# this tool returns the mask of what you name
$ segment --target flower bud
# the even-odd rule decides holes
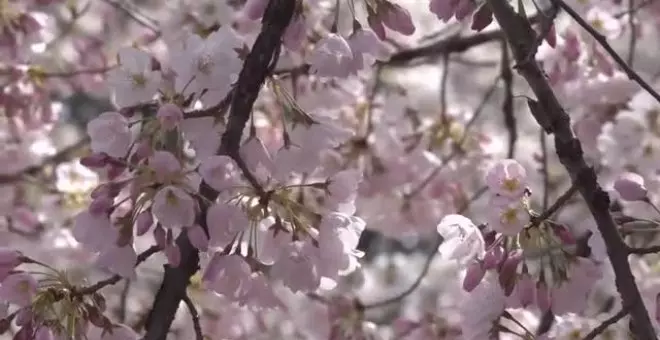
[[[534,302],[535,295],[535,285],[532,279],[529,275],[523,274],[519,279],[516,284],[515,293],[523,307],[526,307]]]
[[[486,272],[482,265],[479,261],[473,261],[467,268],[466,274],[463,283],[463,288],[466,292],[470,292],[476,288],[480,283],[484,277]]]
[[[143,211],[139,214],[138,215],[136,219],[136,232],[137,236],[141,236],[147,233],[152,226],[154,222],[153,216],[151,212],[148,210],[144,210],[146,211]]]
[[[522,253],[518,251],[513,251],[504,261],[500,269],[499,276],[499,282],[506,296],[510,296],[515,286],[517,278],[517,267],[522,260]]]
[[[538,307],[539,307],[541,311],[546,311],[551,309],[551,303],[550,292],[545,282],[540,280],[536,285],[536,303]]]
[[[638,174],[630,172],[626,172],[621,174],[617,179],[614,184],[614,188],[618,193],[623,200],[628,201],[641,201],[647,199],[647,188],[645,187],[644,178]]]
[[[502,261],[504,258],[504,250],[500,245],[494,247],[485,253],[483,264],[485,270],[487,270],[496,268]]]

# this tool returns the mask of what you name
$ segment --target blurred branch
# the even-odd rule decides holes
[[[570,117],[559,102],[552,89],[544,73],[534,59],[529,57],[536,39],[536,34],[527,19],[516,12],[506,0],[488,0],[494,16],[504,32],[511,46],[517,65],[516,69],[525,79],[537,97],[538,103],[533,117],[549,132],[554,134],[555,147],[557,155],[586,202],[606,245],[608,255],[616,276],[615,284],[625,306],[629,306],[636,338],[642,340],[656,340],[654,327],[644,305],[629,264],[627,248],[609,211],[610,200],[608,195],[598,183],[596,171],[585,162],[580,141],[573,134]],[[560,0],[556,0],[565,11],[573,11]]]
[[[46,167],[56,165],[70,160],[71,154],[75,153],[87,146],[90,140],[88,136],[87,136],[64,148],[53,155],[45,158],[38,164],[25,168],[19,172],[7,175],[0,175],[0,184],[6,184],[22,180],[24,176],[36,176],[43,171]]]
[[[551,0],[555,3],[571,17],[597,41],[606,51],[628,76],[632,80],[636,82],[659,102],[660,102],[660,95],[645,81],[621,58],[607,41],[606,37],[600,33],[595,29],[567,4],[562,0]]]
[[[598,326],[585,336],[582,340],[593,340],[606,330],[610,326],[614,324],[629,314],[629,309],[624,307],[616,314],[604,321]]]

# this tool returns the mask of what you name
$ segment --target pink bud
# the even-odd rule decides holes
[[[546,36],[545,37],[545,41],[553,48],[555,48],[557,43],[557,35],[556,31],[555,26],[556,25],[552,24]]]
[[[182,109],[174,104],[170,103],[166,103],[159,108],[157,112],[157,118],[163,128],[168,131],[177,128],[184,118]]]
[[[386,9],[382,17],[382,21],[384,25],[391,29],[400,33],[408,36],[414,34],[415,30],[416,30],[411,18],[410,12],[406,9],[396,4],[389,4]]]
[[[108,161],[108,155],[104,153],[97,153],[84,157],[80,159],[80,164],[84,166],[92,169],[97,168],[102,168],[106,166]]]
[[[386,36],[386,32],[382,22],[377,16],[377,15],[372,13],[368,15],[368,24],[370,27],[378,37],[381,40],[385,40]]]
[[[112,207],[114,203],[114,198],[106,196],[99,196],[93,200],[90,204],[88,209],[91,214],[97,216],[107,214]]]
[[[576,242],[574,235],[565,226],[561,225],[553,225],[553,230],[555,234],[564,244],[571,245],[575,244]]]
[[[499,246],[495,246],[487,252],[484,257],[483,265],[485,270],[493,269],[497,267],[502,261],[504,257],[504,251],[503,247]]]
[[[150,211],[146,210],[138,214],[137,218],[136,219],[136,235],[141,236],[147,233],[152,226],[154,222],[153,216]]]
[[[462,21],[464,19],[469,15],[475,10],[477,5],[476,1],[470,0],[462,0],[458,3],[458,7],[456,9],[455,16],[458,21]]]
[[[499,282],[506,296],[510,296],[515,286],[517,277],[517,267],[522,260],[522,253],[518,251],[513,251],[504,261],[500,269],[499,276]]]
[[[154,238],[156,242],[156,243],[159,247],[164,249],[167,245],[167,238],[165,229],[159,224],[158,224],[154,230]]]
[[[4,280],[9,274],[13,270],[22,263],[21,257],[21,253],[15,250],[4,247],[0,247],[0,281]]]
[[[490,8],[487,4],[484,4],[474,13],[471,28],[476,31],[480,31],[482,30],[492,23],[493,19],[493,14]]]
[[[535,285],[532,279],[529,275],[524,274],[518,281],[516,285],[515,293],[523,307],[526,307],[534,302]]]
[[[178,267],[180,263],[181,259],[181,254],[179,248],[176,244],[170,244],[164,248],[164,252],[168,261],[169,265],[173,267]]]
[[[463,283],[463,288],[466,292],[470,292],[476,288],[480,283],[484,277],[486,271],[485,270],[482,265],[479,261],[473,261],[467,268],[466,274]]]
[[[109,164],[107,168],[107,175],[108,179],[112,180],[117,178],[118,177],[125,171],[126,167],[123,165],[113,164]]]
[[[565,44],[562,53],[566,59],[570,62],[571,61],[575,61],[581,56],[582,46],[578,35],[572,31],[568,31],[564,34]]]
[[[647,199],[647,190],[645,186],[643,177],[635,173],[629,172],[625,172],[620,175],[617,179],[614,184],[614,188],[618,193],[623,200],[628,201],[639,201]]]
[[[536,286],[536,303],[538,307],[539,307],[541,311],[548,311],[551,307],[550,291],[544,281],[539,281]]]

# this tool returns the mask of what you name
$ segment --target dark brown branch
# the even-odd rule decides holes
[[[616,314],[604,321],[598,326],[585,336],[582,340],[593,340],[606,330],[610,326],[616,323],[623,318],[628,315],[629,309],[624,307]]]
[[[636,248],[632,247],[628,247],[627,250],[628,254],[642,255],[660,253],[660,246],[650,246],[652,247]]]
[[[504,115],[504,123],[509,135],[508,153],[507,154],[508,158],[513,158],[515,155],[515,148],[518,137],[518,133],[514,109],[513,102],[513,74],[510,67],[510,60],[509,51],[505,40],[503,37],[502,42],[501,77],[504,83],[505,89],[504,100],[502,104],[502,111]]]
[[[551,0],[554,2],[570,16],[594,38],[606,51],[621,68],[626,73],[629,78],[636,82],[659,102],[660,102],[660,95],[645,81],[621,58],[607,41],[606,37],[601,34],[588,23],[576,12],[567,4],[562,0]]]
[[[293,0],[270,0],[262,19],[262,28],[245,60],[237,82],[232,91],[230,109],[225,133],[223,134],[219,153],[225,154],[233,158],[243,171],[244,175],[255,188],[261,197],[265,196],[264,190],[250,173],[239,155],[239,149],[244,129],[250,117],[254,103],[263,85],[266,78],[273,70],[280,51],[282,37],[292,18],[299,1]],[[199,267],[199,252],[191,245],[186,232],[182,232],[176,241],[181,253],[181,263],[177,268],[166,266],[162,284],[156,296],[150,313],[146,321],[146,334],[143,340],[166,340],[171,324],[182,300],[186,298],[186,290],[192,276],[196,273]],[[203,182],[199,193],[205,200],[199,200],[201,208],[197,222],[207,231],[205,214],[208,207],[206,202],[213,201],[217,198],[218,193]]]
[[[591,213],[605,242],[608,255],[616,276],[615,284],[625,306],[629,306],[636,338],[642,340],[656,340],[654,328],[644,305],[629,264],[627,248],[620,236],[616,225],[609,210],[610,202],[609,196],[598,183],[596,171],[585,162],[580,141],[573,134],[570,118],[559,102],[546,78],[544,73],[534,59],[528,57],[536,39],[536,35],[527,19],[516,13],[506,0],[487,0],[496,19],[510,43],[517,64],[517,70],[525,79],[537,97],[538,103],[534,117],[548,132],[554,133],[555,148],[558,157],[586,202]]]

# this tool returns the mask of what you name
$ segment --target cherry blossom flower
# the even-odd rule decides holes
[[[29,306],[32,302],[33,297],[36,295],[38,287],[38,283],[32,275],[24,272],[17,272],[19,273],[12,274],[6,277],[0,284],[0,300],[14,304],[20,307]]]
[[[159,190],[154,197],[152,207],[152,212],[157,220],[165,227],[170,228],[178,228],[191,226],[194,224],[196,212],[196,206],[195,202],[191,196],[180,188],[173,186],[168,186]]]
[[[481,256],[485,250],[485,242],[481,233],[471,220],[461,215],[446,215],[440,222],[437,227],[437,231],[444,239],[438,250],[443,259],[454,260],[461,264],[465,264],[474,257]]]
[[[94,152],[99,153],[105,153],[110,156],[119,158],[126,156],[129,147],[131,143],[131,134],[129,129],[128,122],[119,112],[105,112],[100,115],[88,123],[87,128],[87,132],[91,139],[91,147]]]
[[[495,194],[504,196],[511,199],[517,199],[522,197],[526,189],[526,179],[527,175],[523,166],[515,160],[504,160],[496,163],[489,171],[486,176],[486,182],[490,190]]]
[[[155,95],[160,83],[160,77],[158,72],[152,70],[151,57],[146,53],[135,48],[129,47],[121,49],[118,54],[119,63],[119,67],[115,68],[109,72],[108,79],[114,91],[114,100],[117,106],[121,107],[125,107],[148,101]]]
[[[308,62],[310,65],[310,72],[318,74],[319,76],[332,77],[347,77],[351,71],[351,63],[354,57],[353,53],[349,44],[343,37],[335,33],[330,33],[319,42],[313,52],[310,56]]]

